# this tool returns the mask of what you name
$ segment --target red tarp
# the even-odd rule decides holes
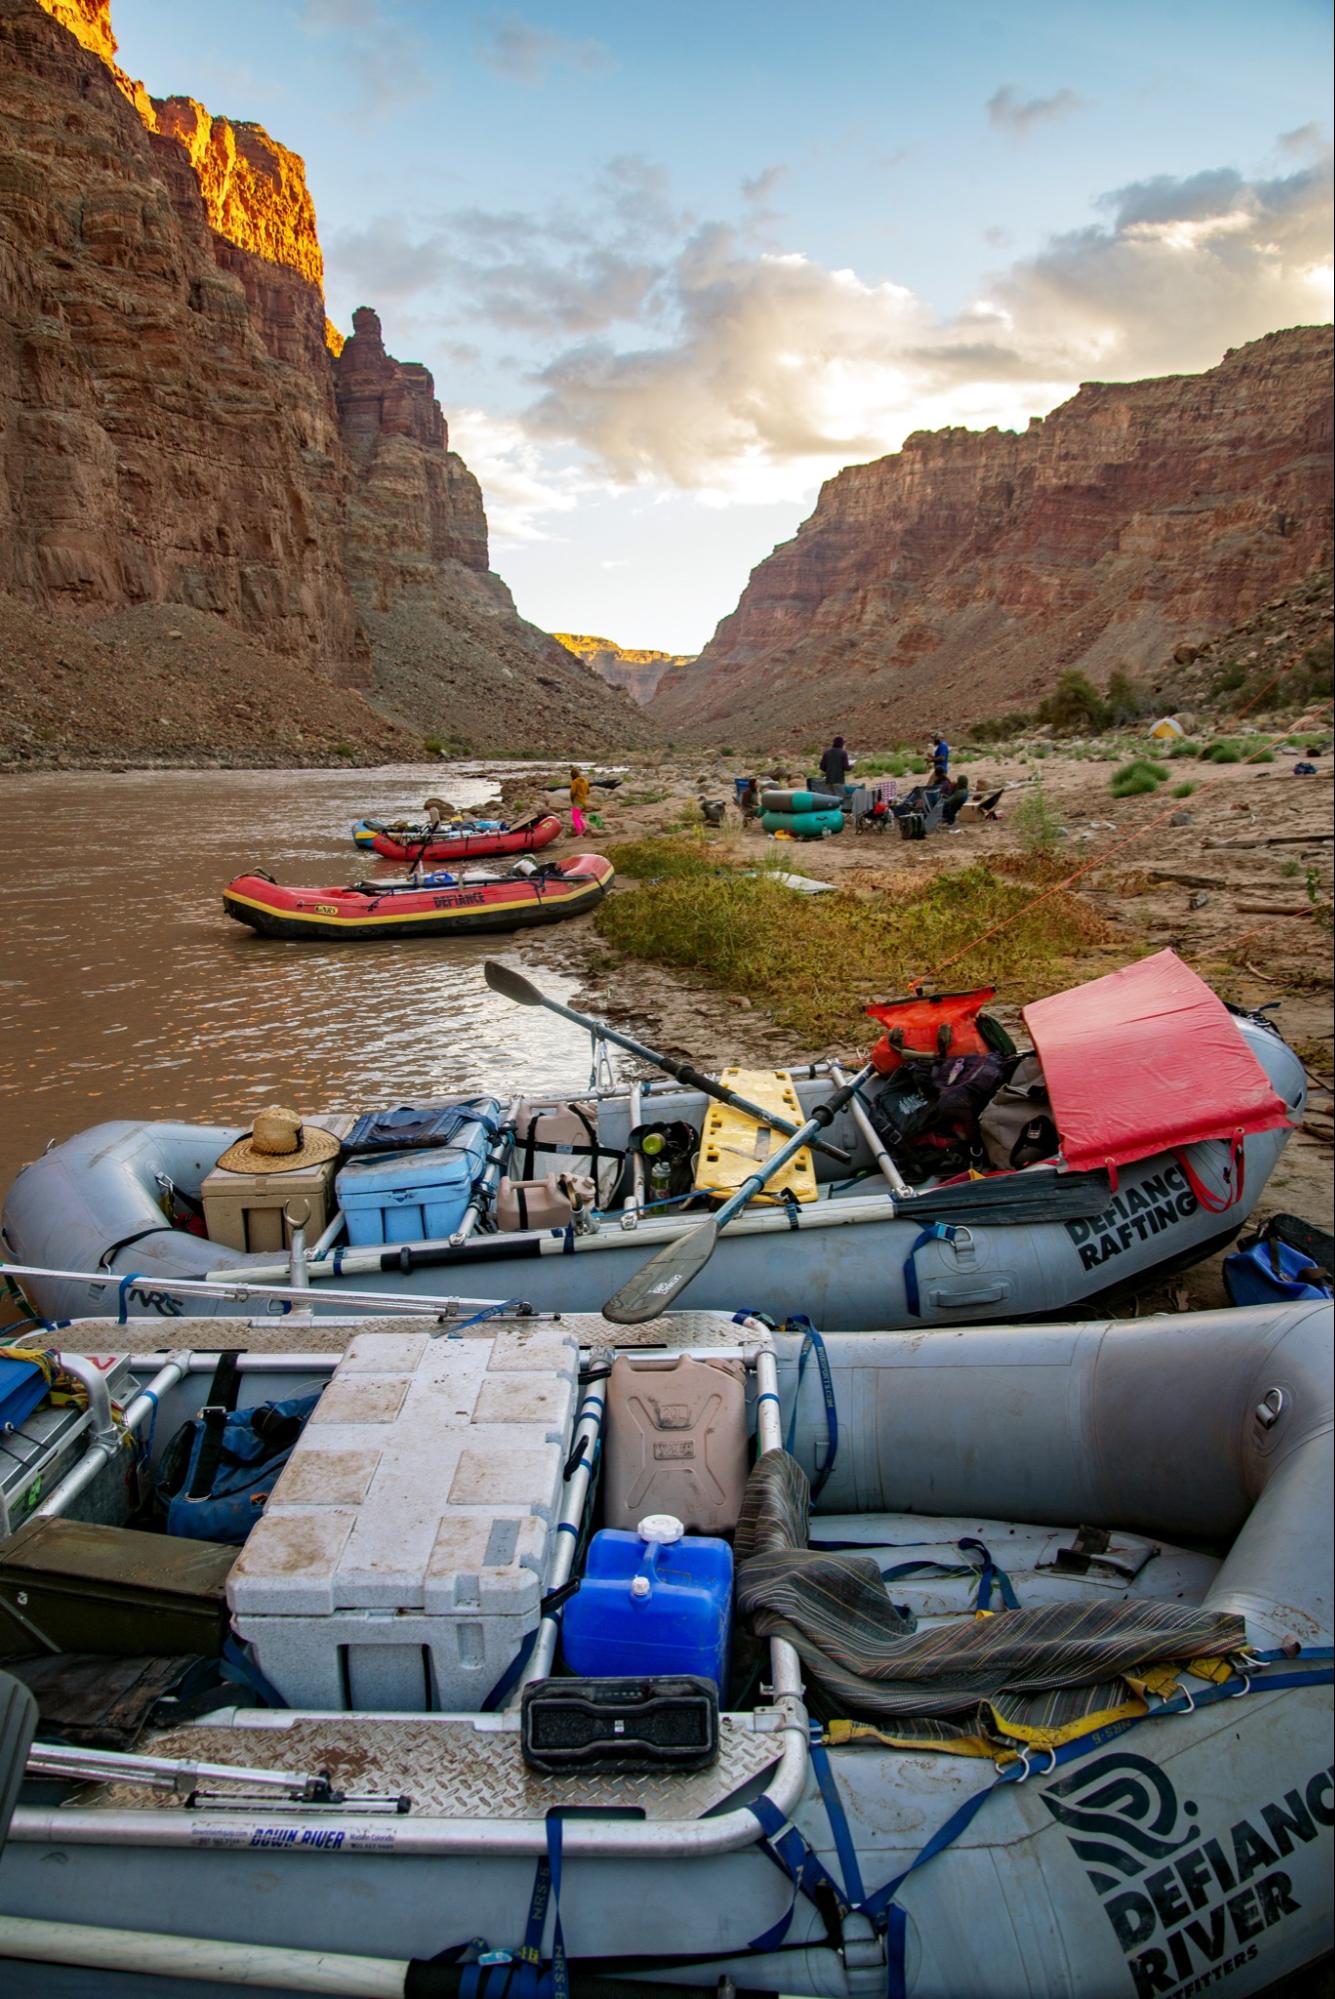
[[[1171,949],[1026,1007],[1022,1013],[1040,1057],[1065,1160],[1072,1169],[1114,1166],[1203,1140],[1264,1131],[1288,1123],[1288,1113],[1223,1003]]]

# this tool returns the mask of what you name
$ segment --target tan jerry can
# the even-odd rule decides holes
[[[503,1233],[552,1228],[565,1228],[572,1220],[574,1211],[568,1194],[562,1190],[556,1172],[537,1179],[513,1180],[504,1175],[500,1180],[495,1209],[496,1228]],[[586,1186],[592,1191],[592,1182],[584,1182]]]
[[[730,1534],[735,1528],[748,1475],[746,1399],[743,1367],[739,1361],[624,1354],[616,1356],[609,1378],[604,1443],[604,1516],[606,1526],[632,1531],[646,1514],[667,1513],[680,1519],[689,1533]]]

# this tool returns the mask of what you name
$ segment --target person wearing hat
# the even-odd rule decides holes
[[[336,1157],[340,1149],[340,1139],[322,1128],[304,1123],[294,1111],[280,1107],[270,1107],[256,1116],[250,1133],[227,1148],[217,1161],[218,1169],[239,1173],[281,1173],[317,1165]]]

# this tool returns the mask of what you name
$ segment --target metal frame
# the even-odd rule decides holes
[[[208,1850],[213,1841],[233,1849],[264,1822],[258,1815],[253,1826],[237,1812],[212,1818],[207,1811],[113,1810],[20,1806],[15,1812],[9,1835],[15,1842]],[[563,1827],[563,1852],[574,1858],[700,1858],[741,1850],[761,1839],[760,1822],[743,1807],[695,1821],[569,1819]],[[374,1851],[383,1855],[535,1857],[547,1852],[546,1819],[499,1821],[408,1817],[377,1820]],[[766,1795],[786,1818],[797,1808],[805,1788],[809,1764],[809,1733],[798,1654],[785,1640],[770,1639],[772,1706],[750,1716],[751,1728],[783,1737],[781,1752],[765,1786]],[[776,1357],[768,1333],[748,1319],[740,1329],[760,1336],[741,1356],[756,1375],[758,1443],[762,1452],[782,1448]],[[561,1520],[582,1513],[589,1475],[578,1465],[567,1486]],[[334,1816],[327,1811],[316,1818],[284,1813],[284,1824],[300,1835],[328,1833]],[[496,1716],[449,1716],[480,1728],[518,1731],[517,1713]],[[593,1435],[602,1421],[601,1397],[581,1414],[580,1428]],[[176,1355],[162,1372],[177,1380],[190,1369],[191,1356]],[[291,1719],[322,1719],[293,1712],[258,1723],[279,1730]],[[555,1624],[545,1619],[538,1647],[555,1647]],[[357,1846],[356,1816],[347,1828],[349,1849]]]

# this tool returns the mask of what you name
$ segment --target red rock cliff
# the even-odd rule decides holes
[[[734,614],[723,620],[696,668],[667,676],[649,710],[674,732],[711,737],[722,727],[759,744],[844,726],[883,741],[939,721],[974,719],[1042,694],[1063,667],[1077,666],[1101,682],[1120,664],[1134,671],[1161,667],[1179,639],[1203,639],[1245,618],[1271,595],[1329,559],[1331,531],[1331,328],[1278,332],[1233,352],[1205,375],[1090,386],[1023,434],[956,430],[911,435],[897,454],[843,471],[823,487],[814,515],[753,574]]]
[[[368,684],[389,711],[418,731],[497,748],[519,747],[508,718],[514,708],[534,749],[590,747],[645,738],[635,710],[517,616],[503,582],[489,573],[482,495],[448,442],[429,371],[386,355],[374,313],[360,313],[354,340],[326,345],[321,256],[302,163],[257,127],[213,117],[187,97],[152,100],[120,70],[104,0],[0,0],[0,589],[44,613],[90,619],[144,605],[178,605],[209,613],[310,665],[318,679]],[[531,678],[553,681],[532,715]]]

